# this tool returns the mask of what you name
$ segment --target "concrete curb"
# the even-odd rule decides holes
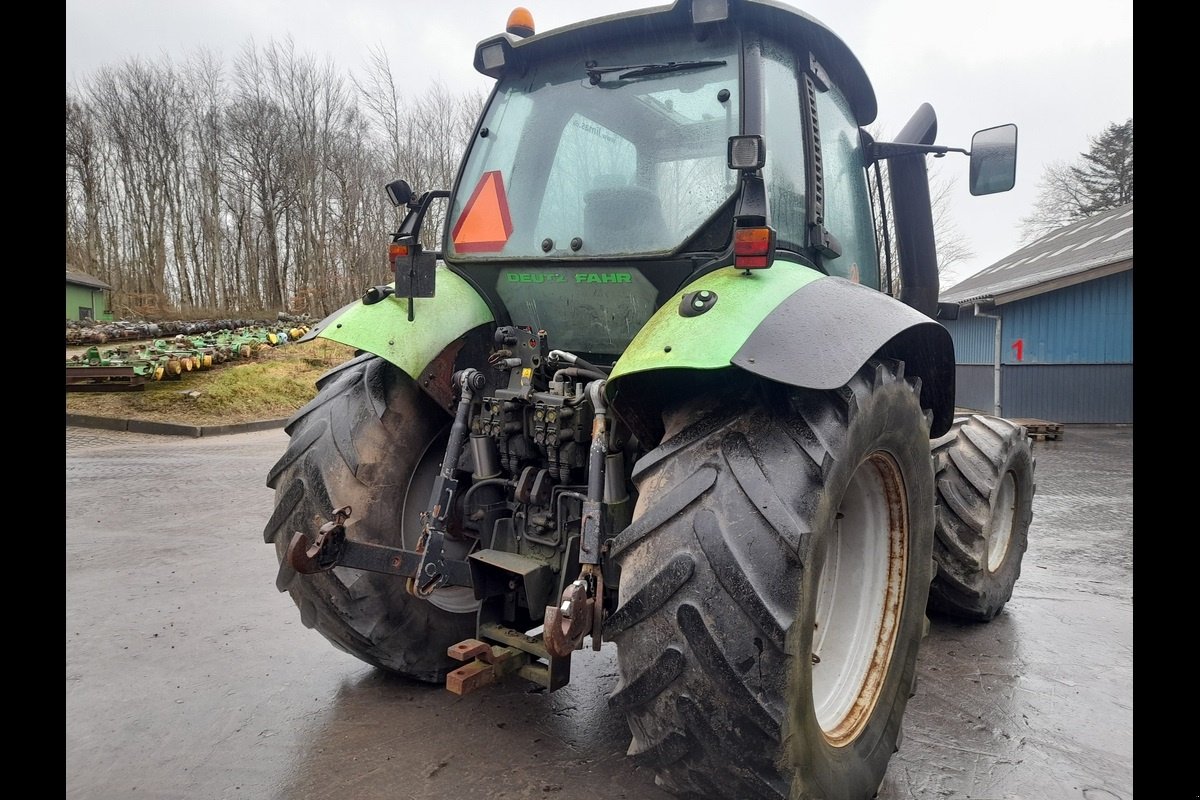
[[[287,418],[274,419],[227,425],[209,426],[198,426],[130,419],[109,418],[71,413],[66,413],[66,425],[70,426],[162,435],[176,435],[196,438],[216,436],[280,428],[286,424]]]
[[[273,419],[217,426],[196,426],[140,420],[102,417],[67,412],[66,417],[66,426],[162,435],[176,435],[196,438],[217,436],[265,430],[284,427],[289,418]],[[1132,427],[1132,423],[1064,423],[1064,427]],[[956,415],[968,413],[984,413],[956,409]]]

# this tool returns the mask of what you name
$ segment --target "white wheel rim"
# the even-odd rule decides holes
[[[1016,511],[1017,494],[1014,475],[1007,471],[1001,481],[988,528],[984,533],[987,547],[987,568],[990,573],[996,571],[1004,561],[1009,548]]]
[[[908,544],[907,508],[901,470],[892,455],[877,450],[859,465],[839,504],[839,520],[825,544],[819,578],[813,637],[811,679],[815,716],[828,743],[841,747],[855,740],[865,726],[880,695],[892,657],[903,602]]]

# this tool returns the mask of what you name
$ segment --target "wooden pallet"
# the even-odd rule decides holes
[[[146,376],[137,374],[132,366],[66,366],[66,392],[89,391],[141,391],[145,389]]]
[[[1033,441],[1040,442],[1050,440],[1061,440],[1063,435],[1063,424],[1043,420],[1027,419],[1011,419],[1013,423],[1023,426]]]

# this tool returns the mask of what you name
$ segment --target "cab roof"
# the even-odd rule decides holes
[[[477,71],[498,79],[513,64],[553,57],[563,52],[581,52],[598,41],[661,35],[664,31],[690,28],[694,26],[731,25],[745,30],[769,32],[786,40],[803,40],[818,63],[847,97],[859,125],[865,126],[874,121],[877,113],[876,96],[863,67],[847,45],[820,21],[778,0],[677,0],[673,4],[608,15],[568,25],[523,38],[506,32],[483,40],[477,44],[474,64]],[[486,47],[498,43],[505,53],[504,64],[485,63],[483,52]]]

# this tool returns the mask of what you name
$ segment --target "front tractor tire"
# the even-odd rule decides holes
[[[349,505],[353,511],[346,523],[347,539],[415,549],[420,526],[419,512],[424,509],[443,454],[450,419],[400,369],[369,353],[353,360],[320,379],[318,395],[288,422],[289,446],[268,474],[267,485],[275,489],[275,508],[264,530],[265,542],[273,543],[281,565],[295,530],[313,537],[337,508]],[[447,656],[447,647],[475,635],[475,602],[470,589],[438,590],[428,602],[409,595],[403,578],[339,567],[309,575],[300,574],[283,564],[280,577],[299,611],[302,624],[319,632],[336,647],[380,669],[423,681],[441,682],[449,670],[462,665]]]
[[[933,479],[928,416],[919,403],[919,381],[904,378],[902,362],[871,360],[843,389],[772,396],[780,387],[766,390],[762,401],[722,402],[715,411],[682,411],[666,417],[668,437],[638,463],[633,476],[640,492],[631,525],[613,540],[611,550],[620,566],[619,606],[605,623],[606,634],[617,643],[620,681],[609,703],[625,712],[632,735],[629,755],[654,765],[660,785],[680,796],[710,798],[811,798],[865,800],[876,793],[900,740],[902,718],[914,688],[919,645],[928,628],[925,612],[932,573]]]
[[[1031,440],[1023,427],[1003,418],[983,414],[956,418],[950,431],[932,442],[937,487],[934,556],[938,569],[930,591],[930,611],[963,620],[985,622],[994,618],[1011,598],[1027,546],[1034,491],[1034,459]]]

